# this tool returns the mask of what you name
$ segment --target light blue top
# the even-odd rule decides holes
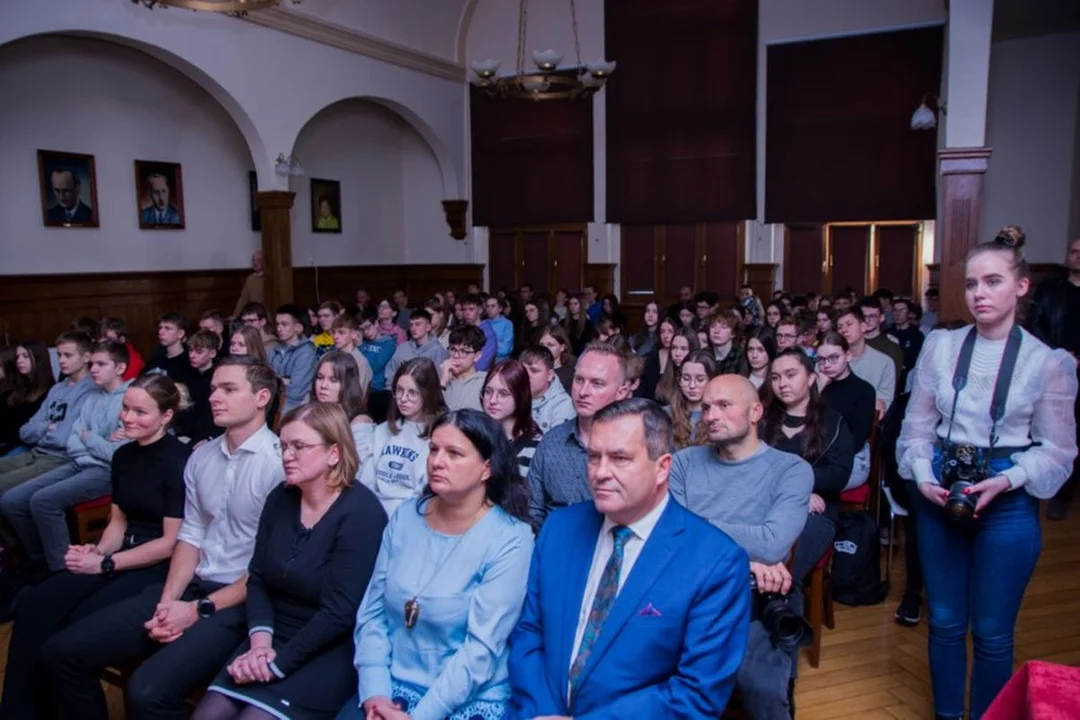
[[[510,696],[507,668],[507,639],[520,614],[525,595],[534,540],[531,528],[496,506],[490,510],[465,534],[450,536],[432,530],[417,509],[418,499],[409,499],[394,512],[384,532],[376,566],[357,616],[355,665],[359,676],[360,703],[374,696],[392,697],[391,679],[411,685],[426,693],[410,715],[411,720],[443,720],[464,704],[477,700],[505,702]],[[414,628],[405,627],[404,606],[414,597],[421,610]]]

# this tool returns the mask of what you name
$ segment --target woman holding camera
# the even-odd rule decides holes
[[[1077,390],[1076,361],[1062,350],[1052,350],[1017,325],[1017,304],[1030,288],[1029,269],[1021,251],[1025,236],[1018,227],[1008,226],[992,241],[975,246],[968,255],[965,268],[965,299],[976,324],[957,330],[938,330],[929,334],[916,366],[913,390],[897,447],[900,476],[918,483],[916,521],[929,607],[929,654],[936,718],[962,718],[966,675],[966,639],[969,625],[974,637],[974,659],[970,693],[970,718],[979,719],[1012,674],[1015,624],[1026,586],[1034,570],[1042,546],[1037,501],[1052,497],[1067,479],[1077,452],[1073,411]]]

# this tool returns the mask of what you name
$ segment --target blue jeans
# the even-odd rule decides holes
[[[998,495],[970,528],[953,522],[943,509],[929,502],[917,491],[913,493],[917,507],[915,518],[919,540],[919,554],[925,580],[929,614],[929,657],[935,712],[944,718],[962,718],[967,665],[966,642],[969,625],[974,638],[973,669],[970,692],[970,719],[978,720],[1012,675],[1015,626],[1024,592],[1035,568],[1041,549],[1038,500],[1020,489]],[[997,474],[1014,464],[1008,459],[991,461],[990,469]],[[941,470],[940,454],[935,451],[934,470],[939,479]]]

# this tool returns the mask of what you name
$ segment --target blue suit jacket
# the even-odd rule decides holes
[[[750,614],[749,558],[727,535],[670,500],[619,593],[579,680],[572,702],[568,698],[568,676],[579,613],[595,547],[604,517],[588,502],[555,511],[546,522],[535,546],[524,609],[510,640],[509,674],[512,690],[510,718],[531,718],[544,715],[572,716],[577,720],[697,719],[718,717],[727,705],[746,646]]]

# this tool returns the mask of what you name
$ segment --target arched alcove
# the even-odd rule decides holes
[[[466,261],[465,245],[450,238],[440,202],[449,196],[447,187],[457,188],[456,172],[448,161],[442,162],[423,125],[408,117],[408,111],[382,99],[352,98],[336,102],[320,110],[299,132],[292,153],[301,160],[306,176],[292,180],[291,189],[297,193],[292,216],[293,258],[294,266],[321,266],[453,263]],[[340,189],[340,206],[333,208],[340,219],[340,233],[322,232],[313,227],[313,181],[337,181]]]
[[[253,167],[252,150],[265,154],[257,135],[238,106],[227,109],[191,72],[176,68],[186,63],[162,51],[151,54],[131,46],[139,43],[121,38],[119,43],[93,35],[35,35],[0,46],[0,85],[6,92],[0,108],[0,151],[9,162],[0,177],[0,253],[5,259],[4,273],[47,273],[243,267],[260,239],[251,229],[248,172]],[[43,226],[36,149],[88,154],[95,157],[99,228],[47,228]],[[180,163],[186,230],[140,230],[134,160]],[[205,78],[219,96],[224,92]],[[247,130],[238,127],[237,112]]]

